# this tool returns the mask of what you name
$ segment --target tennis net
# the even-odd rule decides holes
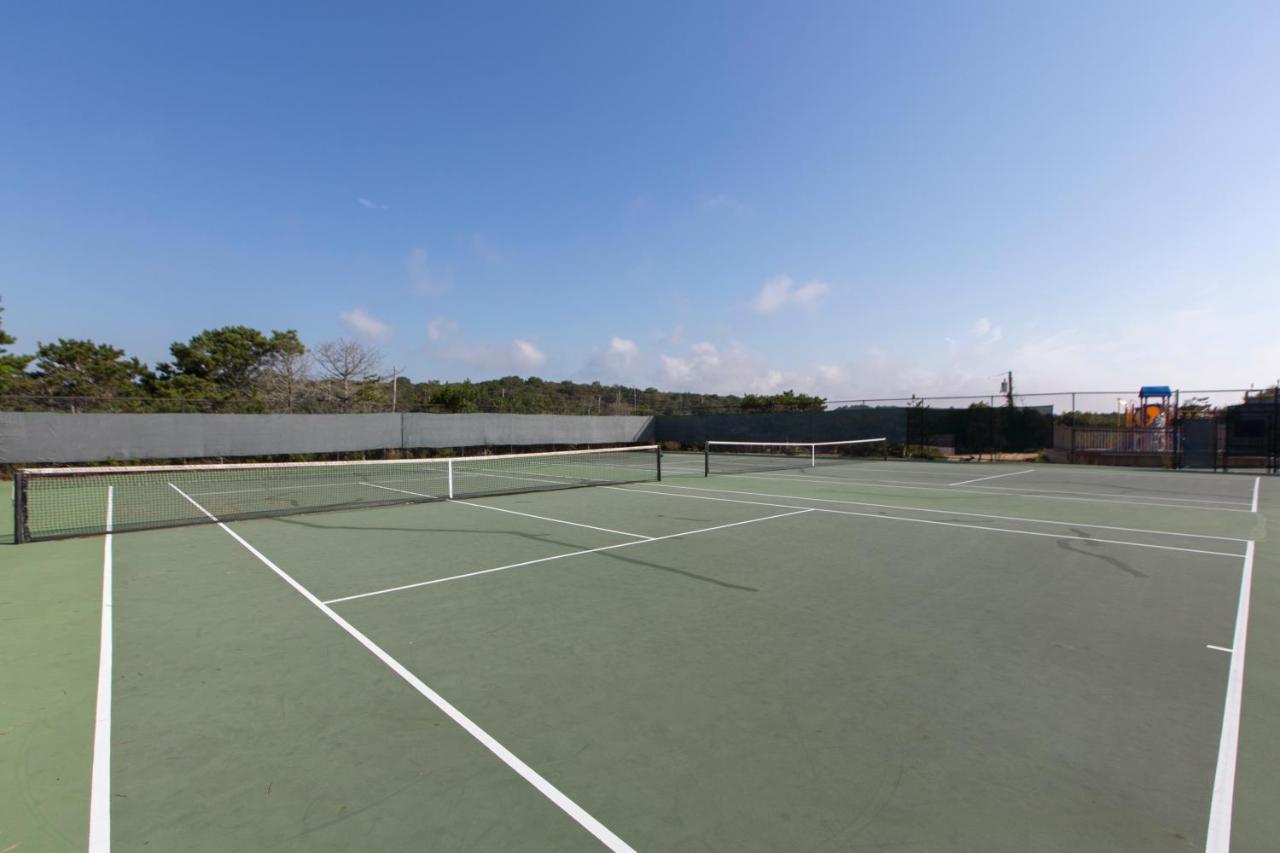
[[[15,530],[18,543],[95,534],[302,513],[600,485],[661,480],[661,458],[658,446],[648,446],[500,455],[350,462],[320,462],[20,469],[15,478]]]
[[[816,467],[826,464],[867,460],[882,460],[887,458],[888,443],[886,438],[869,438],[864,439],[824,442],[756,442],[706,441],[704,452],[704,475],[742,473]]]

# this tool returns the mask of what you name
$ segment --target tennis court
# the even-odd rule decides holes
[[[660,482],[626,470],[595,486],[238,520],[3,547],[3,646],[18,687],[7,718],[0,850],[911,850],[1273,850],[1280,701],[1280,550],[1265,535],[1278,495],[1268,478],[1024,464],[934,464],[876,459],[790,470],[705,475],[702,454],[666,453]],[[196,480],[171,486],[186,507],[217,516],[226,499]],[[106,520],[116,509],[105,490],[84,500]],[[451,488],[436,472],[433,497]]]

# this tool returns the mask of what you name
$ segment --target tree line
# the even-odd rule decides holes
[[[169,359],[150,366],[115,346],[87,340],[62,338],[50,343],[39,342],[31,355],[12,352],[16,339],[4,331],[0,315],[0,409],[84,412],[344,413],[393,411],[558,414],[644,415],[719,412],[822,411],[825,399],[791,391],[773,395],[723,395],[660,391],[656,388],[511,377],[473,382],[414,381],[385,368],[385,357],[378,349],[345,338],[306,347],[295,330],[262,331],[246,326],[230,326],[202,331],[188,340],[171,343]]]

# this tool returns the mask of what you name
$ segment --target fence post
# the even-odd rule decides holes
[[[1182,441],[1182,432],[1180,412],[1180,389],[1175,389],[1174,394],[1174,411],[1172,427],[1172,433],[1174,444],[1172,466],[1174,470],[1180,470],[1182,466],[1181,463]]]
[[[1076,398],[1076,392],[1071,392],[1071,416],[1070,431],[1071,437],[1069,455],[1069,463],[1075,464],[1076,458],[1076,415],[1077,411]]]

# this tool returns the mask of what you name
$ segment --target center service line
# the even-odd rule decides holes
[[[175,485],[169,482],[170,486],[277,575],[394,672],[548,799],[595,837],[607,848],[615,853],[636,853],[631,847],[435,691],[382,648],[344,619],[225,524]]]
[[[111,840],[110,799],[111,732],[112,728],[113,627],[113,487],[108,485],[107,494],[103,559],[102,606],[100,629],[100,649],[92,765],[88,849],[89,853],[109,853]]]

